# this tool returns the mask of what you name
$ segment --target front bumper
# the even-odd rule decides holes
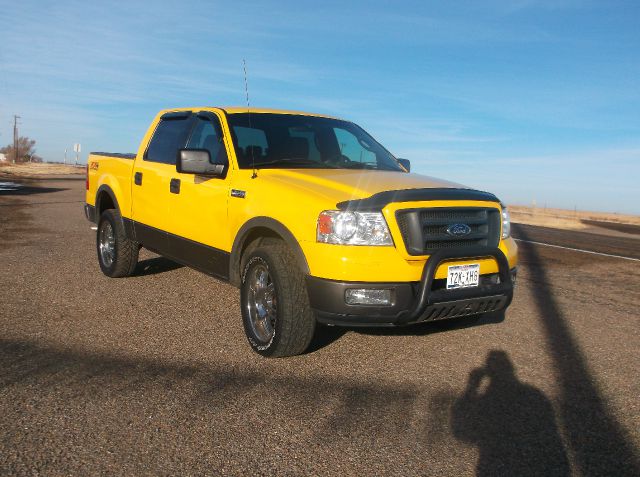
[[[508,261],[502,251],[496,248],[476,247],[463,250],[441,250],[431,255],[425,264],[420,282],[349,282],[328,280],[311,276],[307,276],[307,285],[311,306],[316,313],[318,321],[327,324],[354,326],[401,326],[420,322],[459,317],[502,310],[509,306],[512,299],[516,269],[509,269]],[[499,273],[481,276],[480,283],[477,287],[454,290],[446,290],[442,280],[435,279],[435,273],[441,262],[463,259],[472,260],[484,257],[493,257],[498,264]],[[391,304],[383,306],[371,305],[350,305],[345,302],[346,289],[391,289]]]

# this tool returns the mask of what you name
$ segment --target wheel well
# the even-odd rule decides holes
[[[114,201],[109,193],[105,191],[100,192],[96,201],[96,206],[97,217],[99,218],[104,211],[108,209],[116,209],[117,207]]]
[[[248,249],[257,247],[265,238],[277,239],[284,240],[281,236],[271,229],[264,227],[256,227],[248,232],[247,236],[244,239],[238,252],[233,256],[231,267],[232,267],[230,281],[238,287],[240,283],[242,257],[244,256]]]
[[[250,231],[245,239],[244,239],[241,250],[240,257],[242,257],[247,249],[256,242],[257,246],[263,239],[270,238],[284,240],[279,234],[272,230],[268,228],[264,227],[259,227]]]
[[[290,247],[298,261],[298,265],[304,273],[308,273],[308,267],[301,249],[298,244],[292,236],[287,241],[287,237],[281,234],[269,227],[263,226],[255,226],[249,230],[243,238],[241,242],[233,251],[231,255],[230,270],[230,281],[234,286],[239,286],[241,282],[241,270],[242,258],[251,248],[255,248],[265,241],[270,240],[280,240]],[[295,241],[292,244],[291,240]]]

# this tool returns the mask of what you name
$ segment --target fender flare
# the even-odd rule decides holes
[[[115,194],[109,185],[103,184],[98,189],[96,193],[95,205],[96,211],[96,217],[98,220],[103,210],[101,210],[101,198],[103,197],[103,193],[106,193],[111,199],[117,211],[121,211],[117,200]]]
[[[304,274],[309,274],[309,267],[303,251],[298,241],[288,228],[278,221],[269,217],[260,216],[248,220],[239,230],[233,244],[230,259],[229,268],[229,280],[232,285],[239,286],[241,281],[240,276],[240,263],[243,251],[247,244],[246,242],[253,230],[260,229],[267,229],[281,237],[287,245],[292,251],[300,268]]]
[[[129,219],[122,217],[122,212],[120,208],[115,194],[110,186],[106,184],[102,184],[98,189],[96,193],[95,208],[95,212],[96,224],[99,224],[100,216],[103,211],[101,208],[101,201],[105,193],[109,196],[116,210],[120,213],[120,217],[126,236],[132,240],[136,240],[136,236],[133,222]]]

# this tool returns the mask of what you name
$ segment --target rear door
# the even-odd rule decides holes
[[[171,230],[174,219],[170,216],[169,207],[171,194],[171,179],[176,175],[176,161],[179,149],[184,148],[190,131],[193,124],[194,116],[191,112],[166,113],[160,118],[143,157],[136,160],[133,173],[132,197],[133,201],[132,215],[135,225],[136,239],[146,247],[163,254],[169,254],[167,236],[166,231]]]
[[[229,149],[231,145],[226,143],[222,130],[220,117],[212,112],[201,112],[194,116],[192,129],[186,147],[190,149],[204,149],[209,151],[212,163],[225,165],[223,177],[208,177],[185,173],[179,173],[174,169],[171,176],[174,186],[169,203],[169,211],[173,220],[168,224],[170,255],[204,272],[223,278],[228,278],[229,254],[231,247],[229,243],[227,207],[229,198]]]

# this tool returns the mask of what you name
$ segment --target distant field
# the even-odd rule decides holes
[[[579,230],[590,232],[618,235],[623,234],[640,235],[640,216],[623,214],[580,211],[546,208],[539,208],[511,205],[509,208],[513,221],[517,223],[569,230]],[[85,174],[85,166],[44,163],[35,163],[13,164],[0,163],[0,179],[42,179],[73,175],[81,176]]]
[[[68,175],[80,175],[85,174],[85,165],[78,166],[61,164],[39,163],[0,164],[0,177],[7,178],[19,178],[30,179],[43,178],[51,176]]]
[[[519,206],[509,206],[510,211],[513,222],[568,230],[580,230],[603,233],[605,232],[617,234],[622,233],[627,234],[640,235],[640,216],[624,214],[578,211],[560,209],[538,208]]]

